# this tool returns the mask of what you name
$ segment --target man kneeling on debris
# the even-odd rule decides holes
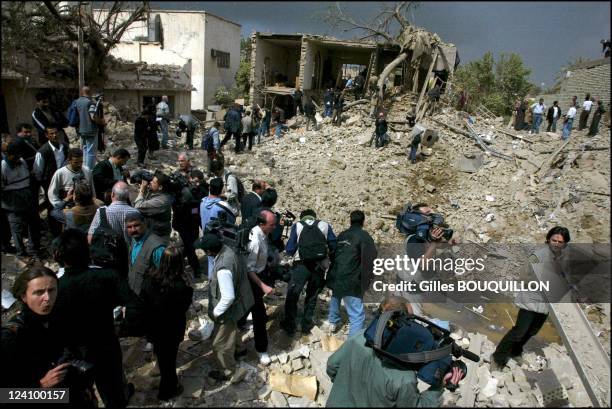
[[[491,370],[502,370],[510,358],[514,359],[520,366],[524,361],[522,357],[523,348],[529,339],[537,334],[547,319],[549,310],[548,304],[540,292],[532,291],[528,292],[519,292],[514,303],[520,308],[514,326],[501,340],[491,358]],[[534,266],[538,265],[553,268],[555,273],[562,275],[562,266],[561,262],[564,251],[570,240],[570,234],[568,228],[557,226],[547,232],[546,244],[533,252],[525,265],[521,276],[521,280],[530,280],[535,277]]]
[[[211,378],[221,381],[229,380],[236,369],[236,355],[242,355],[242,351],[237,351],[241,346],[241,338],[238,333],[237,322],[241,317],[247,313],[254,303],[253,295],[247,273],[234,250],[223,243],[215,233],[205,233],[196,246],[205,251],[207,255],[214,258],[214,266],[210,277],[208,314],[215,322],[215,332],[212,347],[220,368],[209,372]]]
[[[438,407],[444,386],[450,383],[457,385],[464,375],[463,371],[455,366],[450,367],[439,383],[433,384],[426,390],[420,393],[417,387],[417,371],[395,362],[376,353],[374,349],[366,344],[366,330],[361,330],[354,336],[349,338],[327,361],[327,372],[333,383],[326,407]],[[400,311],[407,313],[407,300],[401,297],[393,296],[388,296],[380,303],[379,312],[394,311]],[[401,345],[408,345],[401,335],[391,340],[387,350],[394,346],[402,350]]]

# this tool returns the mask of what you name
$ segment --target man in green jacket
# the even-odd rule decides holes
[[[455,367],[444,376],[442,384],[434,385],[422,392],[418,392],[416,372],[393,364],[388,361],[382,361],[372,348],[366,346],[365,330],[361,330],[354,336],[349,338],[334,354],[329,357],[327,364],[327,373],[334,384],[326,404],[327,407],[438,407],[443,388],[447,382],[458,384],[463,375],[461,370]],[[401,309],[406,309],[407,300],[401,297],[391,296],[381,302],[381,311],[387,311]]]
[[[377,256],[377,251],[373,239],[363,228],[365,217],[364,213],[358,209],[350,213],[350,228],[341,233],[338,239],[335,258],[327,276],[327,286],[334,292],[330,302],[328,320],[330,329],[334,332],[338,329],[341,323],[340,310],[340,303],[343,301],[349,317],[350,326],[348,336],[350,337],[356,334],[364,327],[365,319],[365,311],[363,303],[363,295],[370,284],[374,260]]]

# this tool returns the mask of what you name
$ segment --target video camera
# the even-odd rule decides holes
[[[407,235],[415,235],[420,239],[424,241],[432,241],[431,230],[435,228],[442,228],[442,238],[447,241],[451,239],[454,232],[445,222],[443,215],[437,213],[425,214],[418,211],[411,203],[407,203],[402,212],[396,217],[396,226],[401,233]]]
[[[141,184],[143,180],[149,182],[153,181],[154,175],[154,174],[144,169],[138,169],[133,172],[130,176],[130,183],[139,185]]]
[[[282,236],[287,237],[289,236],[289,230],[297,218],[295,214],[288,210],[279,210],[279,215],[281,216],[283,231]]]
[[[458,359],[462,357],[479,363],[479,356],[458,346],[450,335],[450,331],[424,318],[405,312],[396,310],[384,312],[374,319],[365,331],[366,345],[371,348],[383,359],[387,359],[400,366],[415,370],[418,378],[431,385],[441,384],[445,374],[454,367],[459,367],[467,376],[467,368],[463,362]],[[453,391],[459,386],[456,384],[446,384],[447,389]],[[457,359],[453,361],[453,357]]]
[[[223,243],[236,251],[242,253],[248,253],[249,231],[248,229],[239,227],[234,224],[227,221],[227,213],[223,212],[220,212],[217,218],[210,221],[205,227],[205,232],[216,234]]]

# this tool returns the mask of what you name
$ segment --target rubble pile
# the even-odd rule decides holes
[[[500,118],[472,117],[447,106],[420,122],[422,126],[437,130],[439,139],[432,149],[423,149],[417,164],[410,164],[407,157],[411,142],[410,129],[405,123],[406,115],[416,102],[416,94],[393,94],[386,109],[391,142],[384,148],[373,148],[374,121],[369,117],[368,104],[353,105],[343,115],[342,126],[333,126],[326,117],[315,130],[306,131],[299,116],[289,124],[289,130],[282,138],[267,137],[248,154],[235,155],[231,149],[225,148],[226,165],[241,178],[248,190],[252,179],[265,179],[278,191],[278,208],[297,213],[308,208],[316,210],[318,217],[330,222],[337,234],[347,227],[350,210],[361,209],[366,215],[366,227],[377,244],[398,244],[404,240],[395,227],[395,217],[407,202],[425,202],[442,214],[461,242],[540,243],[547,230],[558,224],[568,227],[576,243],[609,242],[609,129],[602,128],[598,137],[586,137],[586,131],[574,130],[568,143],[563,145],[559,134],[542,132],[536,136],[507,129]],[[189,313],[189,327],[179,351],[179,375],[186,392],[167,406],[238,406],[315,407],[324,406],[332,386],[325,369],[328,356],[346,340],[347,326],[334,335],[317,326],[310,335],[290,340],[278,327],[287,283],[277,282],[275,296],[267,300],[271,365],[260,366],[253,350],[240,362],[241,368],[231,381],[217,385],[206,376],[213,361],[210,339],[200,340],[188,338],[189,329],[198,329],[207,309],[207,282],[197,281],[194,290],[194,306]],[[451,327],[464,346],[481,356],[480,364],[468,363],[468,377],[455,392],[443,391],[442,406],[540,406],[567,401],[574,406],[587,406],[589,401],[565,348],[555,343],[524,355],[525,363],[510,362],[504,372],[489,372],[488,359],[496,346],[485,335],[476,333],[463,334],[461,328]],[[152,352],[142,352],[145,340],[138,338],[122,340],[127,378],[138,390],[130,405],[139,406],[157,405],[158,372]],[[109,107],[107,111],[107,149],[100,159],[119,147],[127,148],[132,155],[128,168],[136,161],[137,153],[133,138],[133,122],[127,122],[117,109]],[[169,173],[177,169],[177,154],[183,146],[170,128],[170,149],[156,152],[156,159],[147,159],[148,170],[159,169]],[[609,345],[609,304],[586,306],[586,311],[601,341]],[[23,268],[13,256],[2,254],[3,288],[9,288],[16,273]],[[326,289],[320,296],[316,319],[321,323],[327,316],[330,294]],[[193,152],[193,166],[206,169],[206,154],[198,150]],[[475,133],[487,146],[509,159],[493,156],[474,141]],[[377,305],[366,304],[369,322]],[[518,274],[518,270],[504,272],[509,279]],[[250,330],[242,334],[244,342],[250,342]],[[203,130],[198,130],[195,143],[197,147]],[[204,253],[198,250],[201,263],[206,264]],[[552,378],[560,381],[555,384],[546,381]]]

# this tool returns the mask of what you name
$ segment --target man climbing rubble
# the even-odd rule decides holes
[[[542,294],[535,291],[519,292],[514,303],[520,308],[514,326],[501,340],[491,358],[491,371],[501,371],[511,357],[521,366],[524,361],[522,355],[524,346],[530,338],[536,335],[544,324],[548,316],[549,306]],[[547,232],[545,245],[534,251],[525,264],[520,278],[525,281],[531,280],[535,278],[534,266],[544,267],[552,270],[561,277],[563,276],[562,266],[562,259],[570,239],[570,234],[568,228],[557,226]]]
[[[298,300],[303,289],[307,284],[301,328],[303,334],[308,334],[315,324],[313,318],[316,307],[317,298],[323,287],[325,274],[329,266],[337,245],[337,239],[329,223],[318,219],[314,210],[308,208],[300,213],[300,221],[292,225],[286,248],[287,255],[294,256],[293,266],[285,304],[285,318],[279,325],[291,336],[295,335]]]
[[[389,137],[387,133],[388,129],[388,125],[383,112],[380,112],[378,117],[375,122],[375,148],[384,147],[388,143]]]

